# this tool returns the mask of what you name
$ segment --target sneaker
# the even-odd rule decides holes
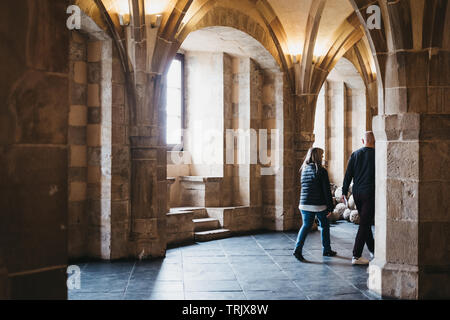
[[[305,260],[301,253],[297,252],[294,252],[293,254],[299,261],[304,262]]]
[[[353,257],[352,260],[352,265],[367,265],[369,264],[369,260],[366,259],[362,257],[358,258]]]
[[[324,256],[332,257],[337,255],[337,252],[336,252],[332,250],[331,251],[323,253],[323,257]]]

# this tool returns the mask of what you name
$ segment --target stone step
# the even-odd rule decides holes
[[[202,242],[221,239],[231,236],[231,231],[227,229],[217,229],[215,230],[211,230],[199,232],[194,232],[195,241]]]
[[[250,207],[246,206],[239,206],[235,207],[206,207],[208,217],[214,218],[219,220],[221,226],[229,229],[234,231],[240,228],[244,225],[246,225],[246,221],[250,211]]]
[[[193,219],[197,219],[208,218],[208,215],[206,209],[201,207],[178,207],[174,208],[171,208],[170,210],[170,214],[176,213],[181,214],[186,212],[193,213]]]
[[[197,219],[208,218],[207,210],[204,208],[197,208],[199,209],[195,209],[191,210],[194,212],[194,219]]]
[[[193,219],[194,225],[194,232],[198,232],[212,230],[221,228],[220,227],[220,223],[218,219],[210,218],[203,218],[201,219]]]

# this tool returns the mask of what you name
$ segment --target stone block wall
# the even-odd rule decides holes
[[[168,151],[167,160],[167,178],[175,178],[174,183],[170,185],[168,202],[169,208],[180,207],[181,205],[181,192],[180,177],[186,176],[190,176],[190,166],[191,160],[190,155],[188,151]]]
[[[2,45],[0,52],[0,69],[3,74],[0,81],[0,245],[2,259],[1,283],[7,273],[10,291],[6,294],[12,299],[65,299],[67,295],[66,281],[68,221],[67,215],[69,194],[68,187],[70,150],[69,141],[74,135],[68,127],[71,101],[70,90],[71,81],[70,70],[70,32],[62,26],[66,25],[68,1],[41,0],[38,4],[24,0],[10,2],[0,2],[2,17],[0,24],[0,41]],[[76,199],[83,199],[83,186],[72,194]],[[80,77],[80,83],[85,79]]]
[[[345,157],[347,148],[346,147],[346,137],[344,129],[346,126],[346,88],[344,82],[329,81],[327,97],[330,104],[329,107],[330,114],[327,125],[329,129],[329,133],[328,135],[329,141],[328,145],[329,149],[327,162],[330,181],[338,185],[341,185],[345,174],[346,166]]]
[[[276,230],[294,230],[299,228],[300,224],[300,214],[298,210],[298,198],[300,195],[298,191],[299,183],[298,174],[301,163],[297,160],[300,153],[296,150],[300,149],[297,144],[298,139],[304,140],[305,136],[298,132],[299,126],[295,116],[296,112],[296,103],[289,84],[289,80],[285,74],[277,73],[277,80],[276,93],[277,101],[277,125],[279,129],[279,139],[283,140],[279,147],[280,157],[279,163],[280,169],[276,175],[277,183],[277,194],[282,194],[282,202],[277,203],[277,211],[275,223]],[[308,145],[312,145],[311,140],[311,136],[306,136]]]
[[[250,62],[250,128],[256,132],[258,137],[252,144],[250,159],[249,173],[250,207],[255,208],[261,208],[262,206],[261,166],[259,160],[259,149],[260,147],[258,143],[260,136],[260,129],[262,129],[262,89],[264,78],[263,72],[255,61],[251,59]]]
[[[71,108],[69,116],[69,142],[70,146],[69,163],[69,259],[74,260],[89,257],[104,259],[113,259],[128,257],[130,191],[129,190],[130,170],[130,154],[128,134],[129,121],[125,90],[125,80],[118,53],[111,40],[91,19],[85,17],[81,31],[71,31]]]
[[[177,244],[185,242],[193,241],[194,237],[194,225],[193,221],[194,217],[194,212],[190,213],[171,213],[167,214],[167,244]]]
[[[235,134],[232,142],[234,145],[234,162],[232,179],[233,183],[234,205],[261,207],[262,199],[260,173],[260,166],[258,162],[258,139],[259,131],[262,127],[262,91],[263,75],[257,64],[251,58],[233,58],[233,90],[231,98],[233,108],[232,117],[232,128]]]
[[[130,161],[129,122],[129,105],[127,101],[125,78],[116,47],[114,45],[112,49],[111,108],[112,115],[110,119],[111,123],[111,167],[110,171],[111,177],[111,259],[121,258],[129,256],[128,250],[130,215],[130,186],[131,174]]]
[[[106,41],[89,41],[88,46],[88,122],[87,128],[88,172],[88,213],[89,217],[88,234],[88,252],[90,256],[109,260],[111,256],[111,133],[112,129],[111,122],[111,108],[112,52],[112,40]]]
[[[276,78],[275,74],[265,73],[262,85],[262,128],[269,130],[277,128],[276,122],[277,116],[276,91]],[[276,201],[275,197],[277,188],[275,175],[265,175],[261,177],[261,182],[263,186],[261,189],[262,193],[262,217],[263,225],[269,227],[272,223]],[[268,145],[268,151],[272,145]]]
[[[346,136],[346,148],[344,160],[345,169],[352,153],[357,150],[363,147],[362,140],[366,131],[368,131],[367,121],[372,122],[372,115],[371,110],[367,105],[366,89],[361,79],[361,86],[359,87],[346,86],[346,117],[345,124],[346,126],[344,131]]]
[[[265,70],[262,85],[262,124],[261,128],[266,130],[269,138],[273,130],[278,130],[278,146],[273,146],[268,141],[268,147],[271,160],[270,166],[273,168],[271,174],[260,175],[262,200],[261,199],[263,228],[271,230],[283,230],[285,221],[284,219],[290,220],[289,225],[293,220],[293,211],[286,210],[285,204],[287,207],[293,199],[285,199],[284,191],[286,186],[284,182],[285,174],[285,170],[291,171],[292,161],[290,167],[285,161],[285,153],[292,152],[292,150],[284,150],[285,143],[292,136],[292,132],[285,131],[286,125],[290,120],[285,116],[289,114],[289,109],[293,106],[289,103],[291,94],[286,87],[286,80],[281,73],[269,70]],[[278,155],[272,154],[272,146],[274,150]],[[266,165],[260,168],[268,169]],[[292,176],[289,181],[293,181]],[[261,173],[263,171],[257,170]]]
[[[250,81],[250,58],[244,58],[240,59],[236,58],[233,61],[233,91],[232,95],[233,109],[233,124],[232,128],[236,134],[233,140],[234,154],[233,176],[233,186],[234,194],[233,201],[235,205],[250,206],[250,191],[249,187],[250,159],[248,155],[250,154],[250,135],[248,131],[250,128],[250,90],[251,86]],[[239,130],[241,130],[241,136],[239,136]]]
[[[68,178],[69,184],[68,211],[69,222],[68,227],[68,244],[69,258],[74,259],[85,256],[87,248],[87,230],[89,223],[87,215],[87,185],[88,177],[87,154],[87,134],[88,112],[87,102],[88,94],[87,76],[88,72],[87,54],[88,38],[77,32],[71,33],[70,50],[70,65],[71,81],[70,88],[71,94],[70,96],[71,102],[69,114],[69,134],[68,138],[69,150],[69,174]]]
[[[448,267],[450,262],[449,233],[450,219],[448,213],[447,195],[449,180],[448,166],[449,158],[449,148],[450,116],[445,114],[404,114],[402,115],[388,115],[375,117],[373,124],[376,140],[377,160],[376,174],[378,178],[376,185],[376,247],[375,246],[376,258],[370,265],[370,288],[385,296],[401,296],[409,299],[446,297],[450,296],[449,287],[440,285],[449,281]]]
[[[233,208],[208,208],[207,211],[209,216],[218,219],[222,227],[232,231],[232,232],[237,234],[252,231],[259,230],[263,228],[263,221],[261,218],[261,213],[260,208],[242,207],[235,207]]]
[[[224,169],[223,170],[223,178],[221,182],[221,202],[223,206],[232,206],[234,203],[234,188],[233,184],[234,166],[233,164],[227,163],[227,157],[228,149],[226,133],[227,129],[233,129],[233,93],[234,89],[233,74],[233,57],[225,53],[223,56],[223,86],[224,126],[223,142],[225,146],[223,156]]]

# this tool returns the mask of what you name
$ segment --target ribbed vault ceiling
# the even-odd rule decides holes
[[[315,0],[266,0],[270,5],[279,19],[286,34],[290,53],[296,53],[301,54],[304,44],[306,36],[307,24],[311,5]],[[353,11],[352,7],[349,0],[326,0],[325,7],[320,22],[316,44],[316,52],[321,54],[325,53],[332,38],[334,33],[338,28]],[[163,13],[172,8],[170,0],[145,0],[146,10],[147,14]],[[103,0],[104,5],[115,19],[116,13],[126,11],[128,7],[128,0]],[[99,13],[93,0],[77,0],[77,4],[98,23],[102,25]],[[191,16],[205,5],[209,0],[194,0],[190,6],[186,14],[186,18]],[[217,0],[214,5],[219,5],[232,6],[234,0]],[[249,0],[247,6],[251,6],[259,1]],[[310,19],[316,19],[319,17],[310,17]],[[241,5],[245,2],[241,0]]]
[[[268,0],[268,1],[278,16],[284,28],[288,38],[290,50],[296,53],[301,53],[305,39],[306,26],[310,9],[312,2],[318,0]],[[324,48],[331,39],[334,32],[341,24],[353,11],[353,9],[348,0],[327,0],[321,19],[316,43],[317,51],[323,53]]]

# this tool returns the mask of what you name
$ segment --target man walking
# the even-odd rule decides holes
[[[360,222],[354,245],[352,263],[354,265],[368,265],[370,261],[362,257],[364,245],[366,244],[370,252],[371,258],[373,258],[374,250],[374,239],[371,227],[374,223],[375,209],[375,139],[372,132],[366,132],[362,141],[364,145],[364,147],[354,152],[351,156],[349,160],[345,176],[342,190],[343,198],[347,199],[348,191],[350,184],[353,178],[353,195],[360,217]]]

